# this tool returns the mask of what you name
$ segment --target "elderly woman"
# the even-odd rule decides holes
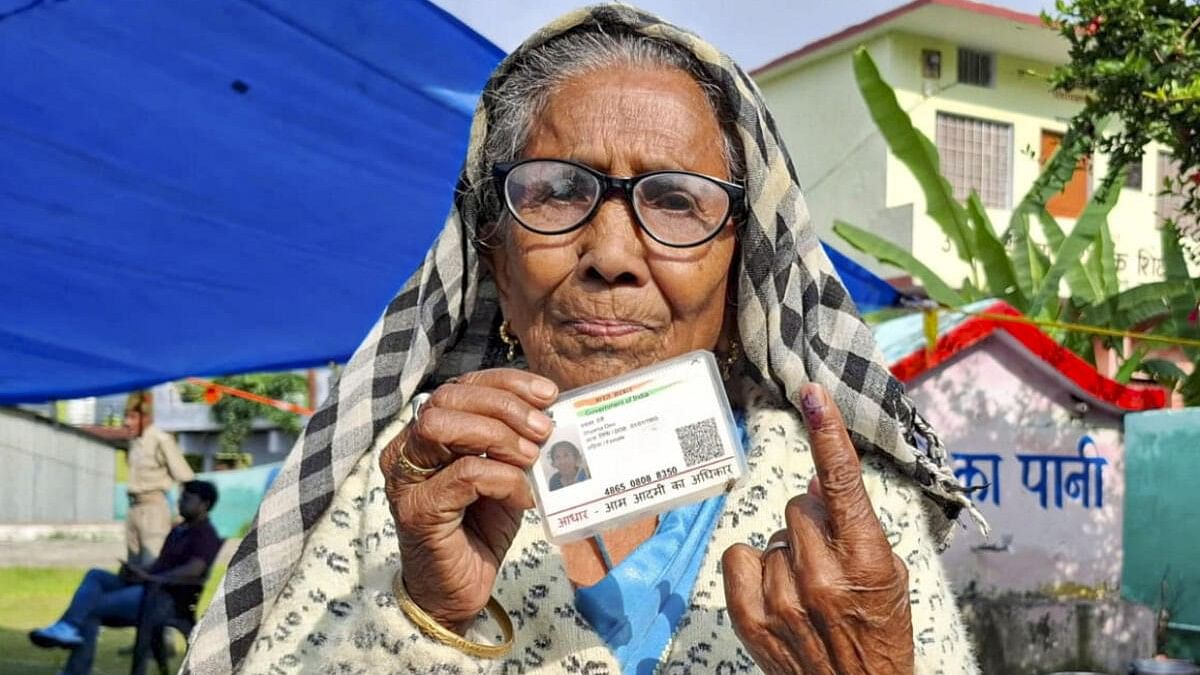
[[[570,672],[973,673],[976,665],[936,553],[966,500],[944,464],[944,452],[888,372],[814,235],[787,155],[753,83],[737,66],[699,38],[626,6],[608,6],[574,12],[537,33],[502,63],[484,90],[453,212],[427,258],[360,347],[267,496],[193,642],[185,668],[193,672]],[[726,388],[742,422],[751,474],[733,493],[621,526],[560,548],[546,542],[526,478],[552,425],[542,412],[561,392],[697,349],[712,349],[727,366]]]

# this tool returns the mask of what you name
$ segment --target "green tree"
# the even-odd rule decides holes
[[[1083,93],[1086,103],[1072,120],[1071,129],[1085,139],[1090,147],[1109,154],[1118,163],[1138,162],[1146,145],[1154,140],[1169,149],[1181,168],[1177,179],[1162,186],[1165,191],[1183,194],[1184,200],[1178,231],[1194,261],[1200,262],[1198,215],[1200,211],[1200,1],[1188,0],[1056,0],[1054,15],[1043,13],[1043,20],[1062,35],[1070,47],[1070,61],[1051,74],[1051,84],[1058,91]],[[1108,119],[1119,120],[1120,124],[1104,126]]]

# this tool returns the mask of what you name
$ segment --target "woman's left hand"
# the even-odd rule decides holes
[[[870,503],[862,478],[860,463],[836,405],[820,387],[809,384],[800,392],[817,474],[806,493],[789,500],[785,510],[787,528],[773,534],[765,554],[742,543],[728,548],[723,555],[725,597],[735,631],[759,666],[770,674],[799,673],[810,675],[911,675],[915,666],[907,571],[901,559],[893,553]]]

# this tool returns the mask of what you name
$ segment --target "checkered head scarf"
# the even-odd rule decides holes
[[[740,263],[736,267],[737,325],[749,378],[779,398],[796,404],[796,391],[809,380],[823,384],[838,403],[857,450],[886,456],[926,492],[933,531],[945,542],[956,516],[971,503],[947,466],[947,454],[888,369],[871,335],[816,238],[793,166],[755,84],[731,59],[698,37],[626,5],[608,5],[574,11],[538,31],[498,67],[487,84],[474,117],[470,144],[453,209],[423,262],[392,301],[356,351],[327,400],[313,416],[268,493],[251,528],[233,557],[221,586],[194,635],[183,672],[212,674],[236,671],[256,638],[260,624],[293,572],[309,534],[349,472],[371,448],[376,436],[417,392],[446,377],[502,363],[504,349],[495,337],[500,318],[494,285],[485,274],[475,245],[481,202],[471,186],[489,180],[491,168],[479,160],[492,115],[489,97],[523,53],[571,30],[626,31],[678,44],[693,54],[727,100],[745,156],[746,202],[739,235]]]

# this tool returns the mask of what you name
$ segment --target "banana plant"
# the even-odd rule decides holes
[[[1167,280],[1120,291],[1117,279],[1115,253],[1108,218],[1123,185],[1124,167],[1114,162],[1070,232],[1065,234],[1045,205],[1069,183],[1080,159],[1089,150],[1086,138],[1070,132],[1011,214],[1007,229],[999,235],[977,194],[972,192],[965,205],[958,202],[948,181],[942,176],[937,148],[912,122],[864,47],[853,53],[854,72],[863,100],[893,155],[909,169],[924,194],[927,213],[949,239],[958,257],[969,265],[972,275],[957,289],[900,247],[872,233],[837,219],[833,231],[855,248],[909,273],[923,285],[932,300],[954,307],[985,297],[999,297],[1029,316],[1076,321],[1098,326],[1128,328],[1151,325],[1170,335],[1200,334],[1195,309],[1200,298],[1200,279],[1190,279],[1175,229],[1163,228],[1163,253]],[[1200,374],[1187,375],[1174,364],[1136,352],[1128,356],[1119,374],[1129,378],[1137,369],[1178,385],[1186,395],[1191,390],[1200,403]],[[1076,352],[1094,361],[1091,337],[1074,332],[1055,336]],[[1050,256],[1038,246],[1033,233],[1035,221],[1049,246]],[[1059,296],[1064,281],[1069,293],[1065,299]]]
[[[999,236],[979,198],[973,194],[965,206],[958,202],[948,181],[940,173],[940,160],[934,143],[914,126],[865,48],[858,49],[853,56],[854,74],[868,110],[892,153],[910,170],[924,193],[927,213],[945,234],[959,257],[970,266],[971,276],[956,294],[967,302],[990,296],[1001,298],[1027,314],[1055,317],[1059,307],[1046,308],[1049,298],[1057,298],[1059,283],[1065,275],[1070,286],[1089,291],[1086,304],[1092,304],[1103,291],[1116,292],[1115,284],[1109,289],[1098,288],[1101,280],[1084,267],[1084,252],[1107,232],[1107,216],[1120,190],[1098,191],[1070,236],[1065,236],[1045,209],[1046,202],[1066,185],[1086,147],[1082,139],[1069,134],[1013,213],[1007,232]],[[852,246],[890,264],[894,264],[922,282],[931,296],[946,296],[952,286],[927,267],[912,265],[916,258],[899,256],[895,246],[885,249],[880,238],[841,220],[834,225],[834,231]],[[1065,247],[1066,255],[1056,255],[1052,261],[1040,250],[1031,231],[1031,215],[1043,225],[1044,234],[1054,248]],[[1110,260],[1108,266],[1115,270],[1115,263]],[[1006,242],[1014,249],[1009,255]]]

